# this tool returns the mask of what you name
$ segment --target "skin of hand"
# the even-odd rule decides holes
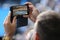
[[[6,34],[6,36],[10,37],[11,39],[14,34],[16,27],[16,17],[14,17],[12,23],[11,23],[10,19],[11,15],[10,11],[9,13],[5,20],[4,21],[4,26]]]
[[[25,5],[26,3],[29,7],[29,17],[34,23],[36,20],[37,15],[38,17],[39,12],[34,6],[31,2],[26,2]]]

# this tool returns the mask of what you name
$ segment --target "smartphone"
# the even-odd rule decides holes
[[[15,15],[16,17],[17,22],[16,20],[16,26],[19,27],[25,26],[28,25],[28,17],[23,17],[23,15],[29,15],[29,9],[28,5],[15,5],[17,6],[12,6],[10,7],[11,15],[11,23],[14,17]]]

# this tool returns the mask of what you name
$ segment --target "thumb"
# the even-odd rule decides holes
[[[16,15],[13,19],[12,23],[15,24],[16,24]]]

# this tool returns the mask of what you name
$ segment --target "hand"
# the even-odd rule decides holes
[[[34,6],[31,2],[26,2],[25,5],[26,3],[29,7],[29,18],[34,22],[35,22],[37,15],[38,17],[39,12]]]
[[[16,17],[14,17],[12,23],[11,23],[10,19],[11,15],[10,14],[12,13],[9,13],[9,14],[4,21],[4,26],[6,34],[6,36],[12,37],[15,31],[16,27]]]

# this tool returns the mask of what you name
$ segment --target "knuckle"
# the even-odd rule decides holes
[[[10,23],[6,22],[5,21],[4,25],[8,25]]]

